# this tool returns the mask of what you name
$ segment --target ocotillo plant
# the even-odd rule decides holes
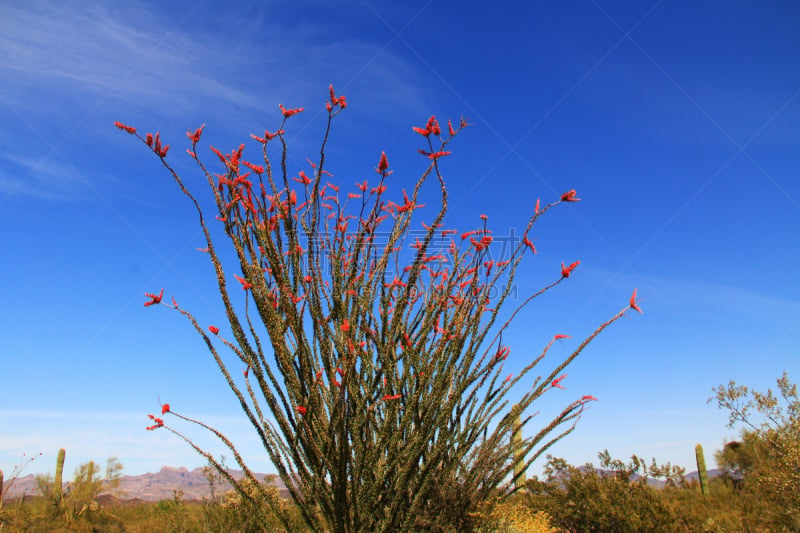
[[[3,500],[8,494],[19,477],[24,470],[29,465],[35,460],[43,454],[41,453],[36,455],[28,456],[24,453],[22,456],[23,460],[18,464],[13,467],[7,483],[5,483],[3,471],[0,469],[0,507],[2,507]]]
[[[707,471],[704,456],[703,448],[701,444],[697,444],[695,448],[697,466],[698,470],[698,475],[702,493],[705,497],[710,494],[710,488],[709,488]]]
[[[514,275],[524,256],[536,252],[528,235],[538,218],[560,203],[579,201],[573,189],[541,208],[538,201],[507,257],[492,259],[493,237],[483,214],[477,228],[459,235],[443,226],[449,200],[442,171],[450,143],[468,123],[441,128],[435,117],[413,130],[423,138],[426,169],[393,200],[387,192],[392,172],[385,152],[378,159],[375,182],[362,181],[347,195],[331,182],[326,153],[333,118],[346,108],[346,99],[330,90],[327,125],[318,159],[305,171],[290,174],[284,129],[288,119],[303,110],[281,108],[283,120],[278,129],[251,136],[260,146],[260,163],[244,160],[244,143],[227,155],[211,146],[223,169],[212,174],[197,152],[204,127],[186,133],[192,143],[188,155],[196,161],[216,203],[216,218],[239,259],[236,287],[245,291],[231,292],[206,212],[166,158],[169,145],[162,145],[159,133],[140,136],[134,127],[117,122],[117,127],[141,139],[155,154],[196,209],[228,322],[227,333],[216,325],[205,326],[175,301],[162,301],[164,291],[148,295],[146,306],[162,304],[186,317],[207,346],[305,520],[313,531],[359,532],[404,531],[435,526],[442,521],[442,509],[429,504],[445,489],[457,494],[456,513],[465,518],[477,502],[500,487],[513,487],[515,450],[523,455],[526,467],[557,440],[570,432],[592,396],[585,395],[569,404],[544,427],[519,443],[511,442],[515,419],[509,415],[506,396],[544,357],[554,342],[567,336],[555,335],[518,375],[503,378],[503,367],[511,349],[500,340],[511,319],[499,326],[495,323],[513,288]],[[520,414],[553,385],[556,376],[604,329],[630,309],[638,310],[635,290],[627,306],[597,329],[549,373],[530,382],[518,401]],[[409,237],[414,212],[421,207],[421,189],[428,180],[435,180],[441,207],[415,240]],[[165,427],[188,442],[248,499],[254,499],[213,457],[159,417],[152,415],[151,429]],[[251,482],[254,478],[234,444],[213,428],[177,413],[164,403],[162,412],[202,426],[220,438]],[[553,281],[525,300],[510,316],[534,298],[570,277],[579,261],[562,267]],[[218,350],[224,346],[238,357],[244,374],[233,372]],[[263,490],[259,496],[281,516],[281,504]],[[532,419],[522,416],[519,431]]]
[[[61,448],[58,453],[57,457],[55,474],[53,486],[53,502],[57,507],[61,504],[63,492],[62,479],[65,456],[65,449]]]

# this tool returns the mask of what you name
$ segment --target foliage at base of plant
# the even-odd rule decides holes
[[[481,505],[474,517],[476,521],[475,533],[557,533],[557,529],[551,525],[551,520],[547,512],[535,510],[516,499],[516,501],[504,500],[497,502],[487,502]]]

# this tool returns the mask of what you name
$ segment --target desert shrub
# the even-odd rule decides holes
[[[610,459],[606,452],[600,455],[602,470],[595,469],[592,464],[576,467],[568,464],[562,459],[550,457],[545,468],[546,480],[540,481],[537,477],[527,483],[527,501],[530,508],[543,510],[551,517],[553,525],[566,532],[607,532],[611,533],[642,532],[671,532],[680,531],[682,526],[680,518],[662,499],[658,489],[648,486],[648,473],[666,474],[667,482],[678,485],[680,470],[669,467],[658,467],[654,462],[649,467],[635,455],[629,464]]]
[[[729,412],[729,427],[743,426],[741,441],[726,444],[715,456],[719,467],[725,470],[740,494],[745,527],[755,531],[800,531],[800,402],[796,385],[790,382],[786,373],[777,380],[778,390],[777,396],[771,389],[764,393],[750,390],[747,386],[738,386],[733,380],[726,386],[720,386],[714,389],[716,396],[708,401],[716,401],[719,407]]]

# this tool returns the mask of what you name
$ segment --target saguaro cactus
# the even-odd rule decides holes
[[[707,497],[710,493],[708,482],[707,470],[706,468],[703,449],[701,444],[697,444],[695,448],[697,467],[702,494]]]
[[[62,498],[62,477],[65,458],[65,449],[61,448],[58,453],[56,464],[55,476],[53,486],[53,498],[57,506],[60,505]]]
[[[512,408],[512,415],[514,416],[513,425],[512,441],[514,445],[514,482],[515,488],[520,489],[524,487],[526,483],[525,466],[525,457],[522,445],[521,424],[521,410],[517,404]]]

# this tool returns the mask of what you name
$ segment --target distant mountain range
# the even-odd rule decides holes
[[[164,467],[156,473],[148,473],[136,476],[121,476],[119,488],[113,492],[115,496],[122,499],[149,501],[157,501],[173,499],[175,491],[182,491],[182,496],[185,500],[202,499],[211,495],[211,488],[202,468],[197,468],[191,471],[184,467]],[[23,496],[39,496],[40,494],[34,475],[31,474],[17,479],[4,499],[14,499]],[[259,481],[268,478],[269,483],[277,487],[283,496],[289,496],[284,485],[276,475],[254,474]],[[227,482],[223,482],[216,476],[214,491],[218,495],[233,488]],[[232,477],[237,480],[243,477],[243,471],[230,470]],[[10,480],[5,480],[5,486],[9,486]]]
[[[181,491],[184,500],[199,500],[211,496],[211,488],[202,468],[190,470],[184,467],[175,468],[166,466],[157,472],[134,476],[121,476],[119,489],[113,492],[117,498],[128,500],[138,500],[151,502],[173,499],[175,491]],[[23,496],[39,496],[40,493],[33,474],[18,478],[4,499],[14,499]],[[288,497],[288,492],[280,479],[276,475],[255,474],[258,480],[266,480],[278,488],[282,496]],[[214,491],[218,495],[233,488],[227,483],[222,481],[216,476]],[[238,480],[243,477],[243,471],[230,470],[231,476]],[[654,479],[648,479],[649,485],[661,488],[664,483]],[[685,475],[686,480],[698,480],[697,471]],[[722,470],[708,470],[709,478],[721,475]],[[6,479],[6,488],[11,481]]]

